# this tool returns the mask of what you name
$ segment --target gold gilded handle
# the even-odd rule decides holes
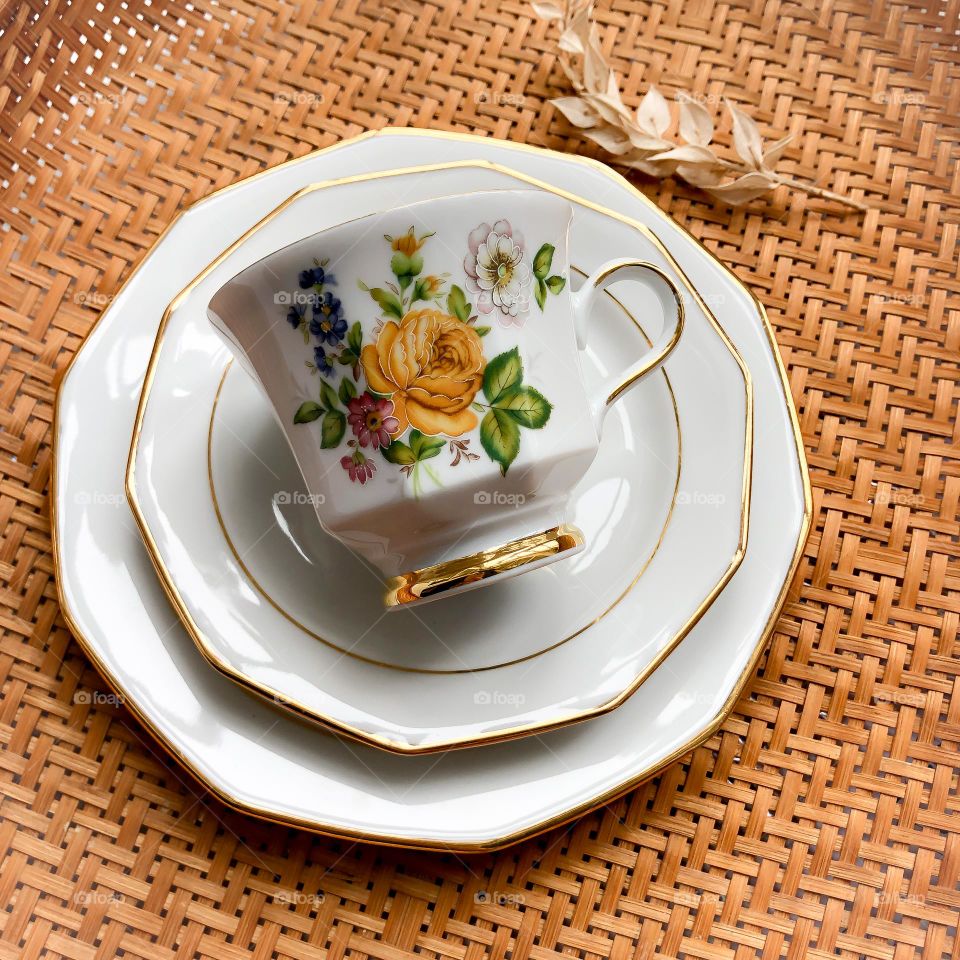
[[[650,262],[627,258],[607,262],[586,279],[582,287],[573,296],[574,319],[579,347],[584,348],[587,337],[589,313],[597,295],[601,293],[612,283],[621,280],[632,280],[643,283],[654,290],[660,302],[665,320],[663,331],[653,345],[627,371],[610,377],[602,384],[597,398],[591,403],[598,432],[607,408],[664,362],[679,342],[684,326],[684,303],[679,289],[664,271]]]

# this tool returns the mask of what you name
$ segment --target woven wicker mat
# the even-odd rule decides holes
[[[535,957],[956,956],[960,877],[958,621],[960,617],[958,391],[960,339],[957,2],[788,4],[769,0],[601,3],[601,37],[633,103],[649,83],[743,102],[770,135],[802,134],[784,168],[835,189],[856,191],[874,206],[865,216],[785,191],[735,212],[674,181],[638,185],[751,283],[770,311],[800,413],[815,492],[814,530],[773,641],[732,716],[708,743],[617,803],[502,853],[471,857],[395,851],[271,827],[226,809],[165,757],[125,708],[73,703],[74,688],[105,689],[58,612],[49,535],[50,418],[57,381],[104,303],[177,211],[221,185],[338,139],[390,123],[479,132],[568,151],[591,151],[545,100],[568,92],[555,60],[555,32],[520,3],[325,2],[300,6],[278,0],[182,3],[31,0],[0,9],[0,165],[4,182],[0,267],[0,580],[0,785],[0,957],[190,957]]]

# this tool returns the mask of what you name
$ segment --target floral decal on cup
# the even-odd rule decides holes
[[[338,347],[348,331],[341,302],[329,288],[336,285],[335,278],[325,270],[329,260],[314,260],[314,266],[300,272],[298,279],[300,290],[310,290],[305,302],[290,307],[286,318],[293,328],[302,331],[305,343],[315,342],[312,363],[308,361],[308,365],[325,374],[331,374],[333,370],[328,352],[333,347]]]
[[[366,484],[377,473],[372,454],[377,453],[411,479],[415,497],[422,491],[422,472],[439,486],[440,478],[428,462],[448,449],[452,467],[477,461],[481,455],[470,449],[471,435],[477,431],[483,452],[498,465],[504,477],[519,453],[523,430],[544,428],[553,407],[540,392],[525,383],[522,360],[516,347],[487,360],[482,341],[491,328],[477,324],[478,314],[499,311],[504,326],[520,322],[528,309],[530,283],[556,294],[563,290],[564,277],[548,276],[555,248],[544,243],[530,268],[525,261],[523,240],[507,221],[499,220],[492,227],[484,223],[470,234],[465,262],[465,287],[478,294],[475,311],[463,288],[449,281],[449,275],[424,274],[423,247],[433,233],[416,234],[413,227],[399,237],[384,236],[391,248],[391,280],[377,287],[358,282],[382,313],[371,342],[365,343],[360,322],[348,325],[340,302],[329,288],[335,284],[322,259],[300,274],[300,287],[314,291],[307,307],[291,308],[288,318],[292,326],[303,331],[305,342],[315,341],[311,372],[321,374],[318,400],[303,400],[293,418],[298,425],[320,421],[321,447],[332,450],[344,442],[352,450],[339,461],[351,481]],[[347,368],[336,390],[326,378],[332,376],[337,366]],[[535,294],[541,310],[547,293]]]
[[[374,463],[361,452],[356,449],[351,456],[346,456],[342,457],[340,463],[343,469],[347,471],[351,481],[358,482],[362,485],[366,483],[367,480],[372,478],[376,468]]]
[[[548,243],[544,243],[533,259],[533,272],[535,287],[535,297],[538,305],[542,311],[544,309],[548,293],[558,295],[565,287],[565,278],[559,275],[550,275],[555,247]]]
[[[348,420],[361,446],[371,446],[375,449],[391,445],[391,436],[400,432],[399,419],[394,415],[395,403],[390,400],[375,398],[365,391],[361,396],[350,399],[347,404],[349,412]]]
[[[482,384],[485,365],[481,338],[472,325],[435,308],[408,311],[400,320],[389,319],[380,326],[375,344],[364,346],[361,357],[361,364],[368,386],[377,393],[391,398],[400,426],[396,433],[402,434],[408,425],[426,434],[460,437],[476,428],[479,419],[471,406]]]
[[[463,258],[468,290],[477,295],[477,310],[483,314],[489,314],[495,309],[499,311],[500,322],[505,326],[521,324],[529,309],[529,302],[531,271],[524,259],[524,243],[520,232],[515,232],[507,220],[499,220],[492,226],[483,222],[468,235],[468,254]]]

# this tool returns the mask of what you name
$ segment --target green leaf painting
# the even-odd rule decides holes
[[[344,435],[346,424],[346,419],[343,413],[332,409],[324,415],[322,423],[321,438],[321,448],[330,449],[339,445]]]
[[[521,386],[513,388],[501,395],[494,408],[507,412],[520,426],[530,429],[541,429],[546,423],[553,407],[540,392],[529,386]]]
[[[320,401],[324,408],[330,410],[334,410],[338,409],[338,394],[330,385],[327,381],[321,378],[320,383]]]
[[[548,287],[547,289],[546,282],[541,278],[536,278],[535,287],[535,299],[542,312],[545,306]]]
[[[482,420],[480,426],[481,445],[490,458],[500,465],[501,475],[506,476],[508,470],[518,454],[520,447],[520,430],[516,422],[507,411],[491,409]]]
[[[537,303],[542,311],[545,307],[548,294],[558,295],[564,288],[566,281],[562,275],[549,275],[552,265],[555,247],[548,243],[544,243],[533,259],[534,295]]]
[[[518,348],[514,348],[499,355],[487,363],[484,373],[483,382],[483,391],[489,403],[494,404],[501,394],[521,381],[523,374],[523,367]]]
[[[370,295],[381,308],[384,314],[400,320],[403,315],[400,299],[394,294],[381,288],[371,288],[369,291]]]
[[[438,455],[446,444],[445,438],[436,436],[426,436],[418,430],[414,429],[410,435],[410,447],[417,461],[429,459]]]
[[[323,412],[321,405],[313,401],[305,401],[300,406],[296,412],[294,418],[294,424],[300,424],[309,423],[319,418]]]
[[[533,273],[535,277],[539,279],[546,278],[551,268],[555,247],[548,243],[544,243],[540,248],[534,258],[533,263]]]
[[[518,348],[514,348],[499,355],[488,363],[484,374],[483,393],[487,400],[486,413],[481,424],[481,444],[490,457],[498,463],[504,476],[520,451],[520,428],[541,429],[548,421],[553,407],[539,391],[522,383],[524,371]]]
[[[471,304],[467,301],[463,290],[458,285],[453,285],[447,297],[446,304],[449,313],[464,322],[469,320],[471,313]]]
[[[349,378],[343,377],[338,391],[341,402],[346,405],[350,399],[354,398],[357,394],[356,386]]]
[[[409,445],[401,441],[394,441],[389,446],[380,448],[383,456],[388,462],[399,465],[412,465],[416,463],[416,457]]]

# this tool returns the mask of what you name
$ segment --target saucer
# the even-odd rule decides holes
[[[223,374],[231,356],[204,313],[209,295],[231,276],[282,243],[350,215],[361,216],[384,204],[525,184],[523,176],[488,165],[468,165],[323,184],[293,197],[207,270],[202,280],[168,310],[147,376],[131,450],[127,492],[154,562],[187,628],[211,663],[255,693],[346,734],[396,752],[419,753],[528,735],[610,711],[638,688],[714,600],[743,557],[753,427],[749,381],[733,348],[680,276],[673,274],[689,305],[686,331],[667,364],[674,396],[663,378],[651,377],[610,409],[599,455],[575,491],[568,521],[584,533],[587,548],[577,556],[491,586],[422,607],[385,614],[378,600],[383,584],[375,570],[320,530],[309,498],[271,410],[241,370]],[[661,324],[659,300],[648,287],[621,282],[592,320],[590,348],[581,357],[589,389],[648,348],[632,317]],[[672,268],[646,230],[575,199],[570,262],[589,273],[616,251]]]
[[[599,163],[490,139],[400,130],[368,135],[268,171],[199,202],[175,220],[112,301],[65,376],[56,401],[51,501],[56,579],[66,620],[93,663],[160,743],[224,803],[260,818],[349,838],[436,849],[477,850],[505,846],[576,816],[628,790],[709,737],[731,710],[776,622],[809,529],[811,502],[802,444],[783,369],[762,307],[725,267],[627,182]],[[197,263],[207,263],[291,193],[307,184],[353,172],[476,158],[493,159],[617,209],[654,227],[734,340],[750,370],[755,390],[756,434],[750,540],[742,565],[715,603],[649,680],[618,710],[570,728],[480,749],[420,757],[399,757],[333,736],[259,703],[208,665],[172,612],[122,496],[123,475],[139,392],[164,305],[194,278]]]

